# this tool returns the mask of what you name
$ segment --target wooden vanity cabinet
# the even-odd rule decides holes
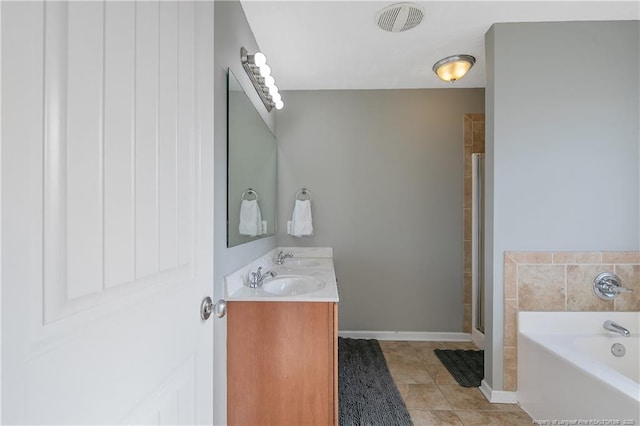
[[[229,425],[338,425],[337,354],[337,303],[331,302],[228,302],[227,321],[227,420]]]

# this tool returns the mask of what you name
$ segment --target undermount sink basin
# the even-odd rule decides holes
[[[261,288],[268,293],[278,296],[292,296],[310,293],[321,289],[325,287],[326,283],[310,276],[304,276],[285,275],[281,276],[278,276],[265,282]]]
[[[311,268],[320,266],[322,264],[320,261],[313,259],[288,259],[283,263],[283,267],[288,268]]]

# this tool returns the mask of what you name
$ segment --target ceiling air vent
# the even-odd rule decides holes
[[[400,32],[408,30],[420,24],[424,16],[424,10],[416,4],[404,2],[390,5],[380,10],[376,15],[375,19],[378,26],[383,30],[390,32]]]

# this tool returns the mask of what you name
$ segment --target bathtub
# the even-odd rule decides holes
[[[518,318],[518,364],[517,375],[518,383],[517,398],[523,409],[539,424],[630,425],[640,425],[640,312],[520,312]],[[629,329],[631,336],[626,337],[604,330],[602,324],[607,320],[612,320]],[[612,354],[611,347],[617,343],[622,344],[627,352],[618,358]]]

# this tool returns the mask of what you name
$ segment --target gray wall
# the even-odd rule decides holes
[[[495,389],[502,389],[503,253],[508,250],[537,251],[640,250],[640,212],[639,51],[640,27],[638,21],[616,22],[583,22],[495,24],[486,37],[487,71],[486,139],[487,177],[487,312],[494,313],[487,320],[487,382]]]
[[[217,298],[222,298],[223,277],[276,247],[276,237],[272,236],[231,248],[226,248],[227,158],[227,68],[231,68],[248,95],[271,129],[275,133],[274,114],[269,114],[262,104],[242,67],[240,59],[240,47],[245,46],[251,53],[259,50],[242,8],[238,1],[216,1],[214,5],[215,26],[214,43],[214,117],[215,121],[214,138],[214,188],[214,293]],[[225,347],[226,335],[226,320],[215,319],[215,336],[214,361],[216,365],[216,371],[226,372],[226,351]],[[226,424],[226,406],[214,407],[214,424]],[[214,390],[225,394],[215,401],[226,401],[226,387],[222,386]],[[226,383],[226,376],[215,378],[222,383]]]
[[[428,90],[290,91],[284,93],[285,108],[279,112],[277,134],[279,149],[278,167],[279,220],[278,245],[329,246],[334,248],[334,258],[340,294],[339,326],[341,330],[462,332],[462,239],[463,113],[484,112],[484,89],[434,89]],[[286,235],[286,220],[290,218],[296,192],[303,186],[311,190],[315,233],[313,237],[296,238]]]

